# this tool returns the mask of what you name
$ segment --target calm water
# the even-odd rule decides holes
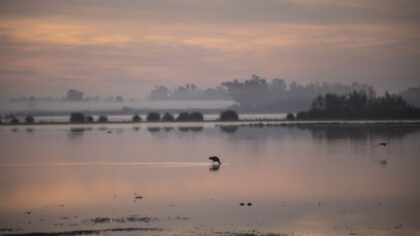
[[[99,230],[104,234],[151,235],[196,234],[273,233],[292,235],[420,235],[420,126],[410,125],[369,126],[357,125],[342,126],[280,127],[216,127],[211,123],[201,124],[163,124],[68,126],[0,126],[0,233],[59,232],[82,230]],[[207,158],[212,155],[218,155],[223,163],[219,169],[212,168]],[[386,147],[375,145],[381,142],[388,142]],[[133,232],[133,228],[150,231]]]

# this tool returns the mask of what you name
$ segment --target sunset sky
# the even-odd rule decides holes
[[[0,0],[0,98],[22,96],[63,96],[69,88],[79,89],[90,95],[118,95],[141,98],[156,84],[165,84],[171,86],[193,83],[200,87],[217,86],[223,81],[249,78],[253,73],[269,79],[278,78],[303,83],[324,81],[350,83],[354,81],[369,83],[381,90],[387,89],[396,92],[411,86],[420,86],[420,0],[380,0],[361,1],[317,0],[145,0]]]

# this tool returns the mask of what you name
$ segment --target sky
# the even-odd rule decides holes
[[[244,80],[255,74],[268,79],[278,78],[302,83],[317,82],[335,82],[350,83],[356,81],[372,84],[380,90],[400,91],[410,86],[420,86],[420,0],[356,0],[350,1],[330,0],[109,0],[0,0],[0,98],[23,96],[63,96],[69,88],[79,89],[90,95],[118,95],[137,98],[144,97],[154,85],[164,84],[170,87],[192,82],[200,87],[217,87],[221,82],[235,79]]]

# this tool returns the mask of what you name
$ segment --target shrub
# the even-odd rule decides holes
[[[189,119],[189,114],[187,112],[184,112],[180,113],[176,119],[176,121],[188,121]]]
[[[200,112],[186,113],[188,112],[183,112],[179,114],[176,120],[177,121],[203,121],[204,117],[202,113]]]
[[[83,123],[85,120],[85,115],[82,113],[71,113],[70,118],[70,122],[73,123]]]
[[[239,120],[239,116],[237,112],[233,110],[225,110],[227,111],[222,111],[220,114],[219,120],[222,121],[237,121]]]
[[[291,121],[295,120],[295,115],[292,113],[288,113],[286,117],[286,120]]]
[[[296,119],[299,120],[303,120],[307,119],[307,113],[303,111],[299,112],[298,112],[296,116]]]
[[[103,115],[101,115],[100,117],[99,115],[98,122],[100,123],[104,123],[108,122],[108,120],[107,116]]]
[[[174,116],[167,112],[167,114],[166,112],[162,118],[162,121],[169,122],[171,122],[175,120],[174,117]]]
[[[202,113],[200,112],[192,112],[194,113],[190,113],[189,116],[190,121],[203,121],[204,119],[204,117]]]
[[[19,122],[19,121],[14,115],[11,119],[11,123],[14,124],[18,124]]]
[[[150,112],[149,114],[148,112],[147,119],[146,117],[147,121],[151,122],[155,122],[160,120],[160,114],[156,112]]]
[[[95,122],[94,121],[94,118],[91,116],[87,116],[86,118],[86,122],[91,123]]]
[[[141,118],[138,114],[135,114],[132,118],[132,122],[137,122],[135,123],[140,122],[141,122],[142,119]]]
[[[25,118],[25,122],[29,124],[35,123],[34,122],[34,117],[30,115],[27,115]]]

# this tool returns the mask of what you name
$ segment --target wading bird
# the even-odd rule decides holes
[[[212,156],[208,158],[210,159],[209,160],[213,161],[212,162],[212,164],[215,164],[220,165],[221,164],[220,159],[216,156]]]

